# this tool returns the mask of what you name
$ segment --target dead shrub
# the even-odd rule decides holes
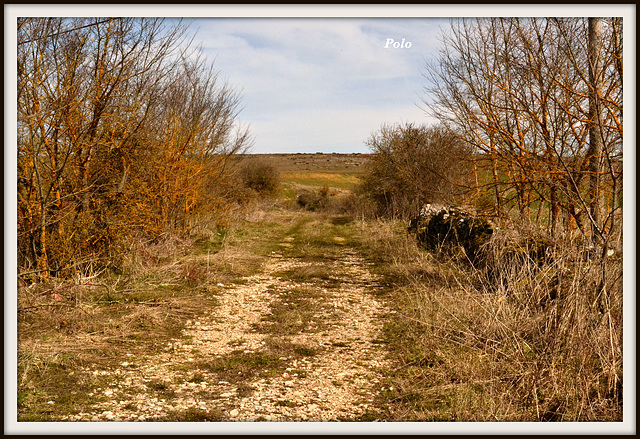
[[[275,195],[280,187],[280,175],[278,170],[273,166],[261,160],[255,159],[251,159],[239,169],[238,176],[245,187],[253,190],[261,195]]]
[[[168,262],[186,253],[193,245],[189,239],[175,234],[162,234],[155,238],[148,238],[144,234],[140,233],[134,235],[130,241],[128,251],[124,258],[123,271],[130,274],[139,274]]]
[[[518,354],[518,362],[525,373],[535,378],[517,390],[523,398],[528,397],[540,407],[540,421],[552,416],[553,420],[619,420],[621,415],[622,387],[622,265],[620,260],[588,256],[588,250],[567,242],[552,242],[547,239],[528,236],[516,236],[512,233],[508,239],[497,239],[490,244],[488,249],[493,256],[483,273],[487,280],[480,283],[482,291],[502,301],[502,308],[495,311],[503,329],[484,335],[489,338],[501,337],[503,344]]]
[[[441,126],[417,126],[410,123],[405,125],[391,126],[385,125],[368,139],[367,143],[372,153],[366,166],[361,189],[364,195],[374,203],[380,216],[403,219],[416,214],[425,203],[435,202],[456,205],[461,193],[460,189],[471,174],[468,168],[471,153],[468,147],[456,140],[454,135]]]
[[[186,282],[188,286],[192,287],[202,283],[207,280],[207,271],[206,267],[199,263],[195,262],[187,262],[182,264],[181,273],[182,277]]]
[[[329,200],[329,189],[326,184],[325,186],[318,190],[312,191],[304,189],[300,190],[297,196],[296,200],[298,205],[303,208],[310,211],[315,211],[323,209],[328,206]]]

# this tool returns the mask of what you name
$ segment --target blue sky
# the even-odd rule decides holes
[[[248,124],[254,137],[253,153],[338,152],[369,152],[364,141],[384,123],[434,123],[419,106],[426,79],[422,76],[425,60],[438,55],[440,29],[448,26],[449,20],[445,18],[196,18],[190,25],[195,34],[194,42],[219,71],[220,77],[241,91],[243,109],[240,115],[241,123]],[[411,43],[409,48],[385,48],[388,37],[398,42]]]

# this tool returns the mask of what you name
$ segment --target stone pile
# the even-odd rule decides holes
[[[415,234],[418,241],[423,248],[430,250],[437,250],[454,247],[462,247],[471,262],[475,262],[479,255],[479,250],[492,236],[495,228],[489,220],[475,216],[453,207],[444,207],[428,204],[421,209],[419,215],[410,220],[409,231]]]

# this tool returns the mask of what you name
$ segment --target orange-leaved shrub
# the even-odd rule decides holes
[[[190,56],[183,43],[186,28],[180,24],[168,24],[162,19],[140,18],[19,18],[18,25],[17,255],[20,278],[72,275],[117,264],[133,235],[140,232],[153,237],[165,233],[186,233],[197,215],[220,214],[228,204],[223,191],[210,189],[228,184],[230,177],[226,164],[227,157],[249,145],[248,131],[238,130],[236,121],[239,99],[237,93],[217,80],[217,74],[204,59]]]

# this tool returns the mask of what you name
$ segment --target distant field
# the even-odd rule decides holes
[[[319,154],[250,154],[237,156],[241,160],[262,160],[278,168],[282,173],[291,172],[308,172],[358,174],[363,173],[363,165],[370,155],[366,154]]]
[[[353,190],[361,180],[357,176],[340,173],[336,173],[306,172],[303,171],[299,172],[285,172],[281,174],[282,183],[292,183],[304,186],[323,187],[325,184],[329,187],[347,190]]]
[[[353,190],[360,181],[360,176],[364,171],[364,165],[370,155],[364,154],[319,154],[255,154],[239,156],[239,160],[260,160],[273,166],[280,171],[282,182],[286,184],[294,184],[304,186],[321,187],[325,185],[334,188],[346,190]]]

